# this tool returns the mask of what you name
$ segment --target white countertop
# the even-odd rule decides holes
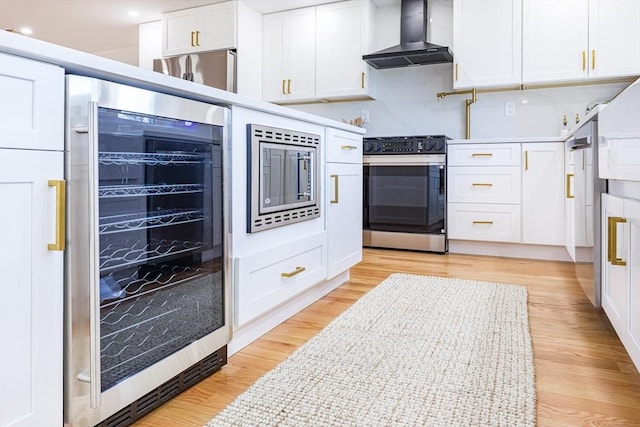
[[[149,70],[45,42],[22,35],[0,30],[0,52],[11,54],[57,65],[65,68],[67,74],[77,74],[111,81],[210,103],[227,106],[234,105],[268,113],[361,134],[365,134],[365,129],[319,116],[284,107],[253,98],[243,96],[173,77]]]

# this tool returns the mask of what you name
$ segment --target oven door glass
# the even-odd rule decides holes
[[[100,349],[101,385],[103,391],[144,369],[224,325],[222,209],[222,128],[217,126],[99,108],[98,196],[100,327]]]
[[[416,233],[443,233],[445,228],[445,178],[443,165],[373,165],[364,167],[364,229],[379,231]]]

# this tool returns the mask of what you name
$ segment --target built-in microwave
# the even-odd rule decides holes
[[[320,217],[320,184],[319,163],[321,139],[319,135],[255,124],[248,124],[247,128],[248,142],[248,187],[247,232],[253,233],[293,223]]]

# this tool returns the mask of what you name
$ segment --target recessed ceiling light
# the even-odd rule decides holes
[[[130,10],[129,12],[128,10],[128,15],[131,17],[137,17],[139,16],[139,12],[134,10]]]
[[[25,35],[29,35],[33,34],[33,30],[31,28],[25,27],[21,27],[19,30],[19,32]]]

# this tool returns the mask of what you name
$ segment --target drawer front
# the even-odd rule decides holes
[[[327,148],[326,159],[327,162],[345,163],[362,163],[362,136],[357,134],[352,133],[331,128],[326,128],[326,150]]]
[[[482,204],[448,203],[448,238],[453,239],[505,242],[521,242],[521,211],[519,205],[501,204]]]
[[[257,317],[321,281],[326,277],[326,233],[320,233],[311,237],[244,257],[236,258],[234,264],[235,269],[234,286],[236,303],[235,308],[236,326],[240,326]]]
[[[496,203],[519,204],[521,199],[521,175],[519,166],[500,166],[492,168],[480,167],[448,167],[448,200],[452,202],[475,203]]]
[[[449,166],[495,166],[499,165],[506,166],[517,166],[521,165],[521,145],[518,143],[498,143],[494,144],[450,144],[447,148],[447,161]]]

